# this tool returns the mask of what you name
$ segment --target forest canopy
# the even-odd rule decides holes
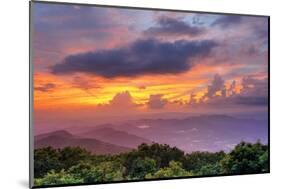
[[[268,146],[257,142],[253,144],[252,143],[240,142],[233,150],[228,153],[223,151],[217,152],[199,152],[185,153],[181,150],[175,147],[171,147],[166,144],[162,144],[154,143],[150,145],[146,144],[142,144],[132,151],[115,155],[95,155],[79,147],[68,147],[61,149],[55,149],[51,147],[36,149],[34,155],[34,160],[35,186],[49,185],[68,184],[94,183],[105,182],[133,180],[137,180],[178,177],[201,176],[236,174],[242,174],[261,173],[269,171],[268,162]]]

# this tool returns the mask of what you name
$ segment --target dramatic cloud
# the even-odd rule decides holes
[[[234,15],[224,15],[222,16],[221,16],[216,20],[212,23],[212,26],[219,26],[223,28],[228,27],[233,25],[238,24],[242,21],[242,16]]]
[[[98,104],[95,114],[103,112],[104,113],[109,112],[113,113],[113,111],[116,115],[119,114],[123,114],[123,116],[125,112],[127,113],[131,112],[130,113],[137,111],[138,105],[134,103],[133,98],[130,93],[129,91],[126,91],[122,92],[116,93],[108,103],[104,104]]]
[[[162,42],[152,39],[146,39],[144,40],[138,40],[126,47],[107,50],[103,50],[94,52],[90,52],[67,56],[61,63],[54,65],[51,69],[52,73],[57,74],[67,74],[79,72],[97,75],[110,78],[121,76],[130,77],[146,74],[170,74],[181,73],[189,70],[193,65],[193,58],[201,57],[206,57],[217,44],[213,41],[208,40],[198,41],[190,41],[182,40],[171,43],[172,42]]]
[[[124,14],[125,10],[119,11],[111,8],[84,6],[75,6],[59,4],[48,4],[34,3],[33,25],[34,29],[32,47],[37,50],[34,54],[34,63],[36,66],[36,70],[47,71],[50,65],[54,65],[58,60],[62,60],[65,56],[76,53],[91,51],[97,49],[106,49],[114,46],[121,45],[137,34],[129,30],[130,25]],[[120,17],[120,15],[124,15],[124,17]]]
[[[196,36],[201,34],[205,32],[204,28],[196,27],[198,26],[193,26],[181,20],[173,18],[165,17],[161,17],[158,21],[158,26],[151,27],[144,31],[144,34],[153,35],[174,35],[178,36],[179,35]]]
[[[206,94],[207,97],[210,98],[215,97],[213,96],[217,94],[216,93],[220,91],[224,94],[223,96],[225,96],[225,89],[224,81],[221,77],[220,75],[216,74],[214,77],[213,81],[212,81],[211,85],[208,86],[208,90]]]
[[[118,108],[125,107],[130,107],[134,106],[134,104],[132,98],[132,97],[128,91],[124,91],[126,92],[117,93],[110,102],[110,105],[113,106],[120,107]]]
[[[263,79],[257,79],[252,76],[247,76],[242,79],[242,85],[243,87],[241,93],[243,95],[252,95],[263,96],[267,96],[268,94],[268,80],[267,78]]]
[[[152,109],[159,109],[164,107],[167,102],[164,98],[163,100],[162,97],[164,95],[158,94],[154,95],[150,95],[148,103],[148,106]]]
[[[42,92],[49,92],[53,90],[56,86],[56,85],[52,83],[48,83],[37,87],[34,87],[34,89]]]
[[[207,91],[200,100],[200,102],[202,102],[207,99],[208,101],[212,101],[210,100],[220,98],[225,98],[227,94],[227,91],[225,86],[225,82],[222,77],[218,74],[215,74],[215,75],[209,86],[208,84]],[[190,104],[194,104],[194,95],[193,97],[191,96],[192,98],[190,100]]]
[[[251,76],[244,77],[241,82],[242,88],[239,93],[235,93],[236,82],[234,79],[227,90],[225,86],[225,82],[221,76],[216,74],[213,79],[210,86],[209,84],[206,94],[200,99],[198,103],[196,103],[197,101],[195,100],[193,95],[191,95],[189,105],[203,105],[228,106],[244,105],[253,106],[267,106],[268,102],[268,82],[267,78],[263,79],[257,79]]]
[[[178,112],[219,113],[225,113],[226,109],[232,112],[257,111],[266,109],[268,102],[267,78],[268,64],[268,18],[265,17],[174,12],[148,11],[97,7],[34,3],[33,21],[34,35],[32,42],[34,50],[34,102],[36,110],[47,110],[54,113],[54,119],[59,111],[72,112],[82,119],[84,112],[88,115],[100,118],[139,114]],[[175,115],[168,113],[171,118]],[[214,77],[216,73],[222,74]],[[42,118],[47,114],[41,114]]]

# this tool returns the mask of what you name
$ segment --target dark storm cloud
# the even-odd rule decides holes
[[[35,90],[43,92],[48,92],[52,90],[56,87],[56,85],[52,83],[48,83],[37,87],[34,87]]]
[[[237,24],[238,24],[242,21],[242,17],[237,15],[223,15],[225,16],[221,16],[216,20],[212,23],[212,26],[218,26],[222,27],[222,28],[231,26]]]
[[[144,34],[153,35],[183,35],[196,36],[201,34],[206,31],[204,29],[204,28],[193,26],[181,20],[173,18],[165,17],[161,17],[158,21],[158,26],[151,27],[144,31]]]
[[[192,58],[199,58],[206,57],[217,44],[213,41],[208,40],[198,41],[188,41],[182,40],[174,42],[162,42],[152,39],[146,39],[144,40],[138,40],[134,42],[126,47],[90,52],[67,56],[61,63],[54,65],[51,69],[52,73],[57,74],[67,74],[79,72],[97,75],[110,78],[121,76],[130,77],[146,74],[168,74],[185,72],[193,66]]]

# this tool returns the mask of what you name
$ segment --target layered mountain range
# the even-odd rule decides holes
[[[35,148],[50,146],[57,148],[62,148],[68,146],[80,146],[96,154],[114,154],[128,151],[143,143],[150,144],[154,142],[167,144],[178,147],[186,152],[199,151],[217,151],[222,150],[229,151],[238,143],[242,141],[253,142],[259,140],[263,143],[268,143],[268,120],[261,120],[240,118],[224,115],[205,115],[201,116],[193,116],[181,119],[141,119],[124,121],[120,123],[110,124],[96,125],[92,127],[72,127],[62,130],[39,135],[35,136]]]

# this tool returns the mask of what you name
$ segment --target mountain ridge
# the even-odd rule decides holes
[[[68,132],[64,130],[59,130],[52,132],[48,133],[36,136],[35,135],[35,140],[34,144],[36,149],[50,146],[57,149],[60,148],[69,147],[67,146],[74,147],[78,147],[84,148],[94,154],[116,154],[129,151],[132,149],[126,147],[120,146],[113,144],[108,143],[92,138],[81,138],[83,137],[73,135]]]

